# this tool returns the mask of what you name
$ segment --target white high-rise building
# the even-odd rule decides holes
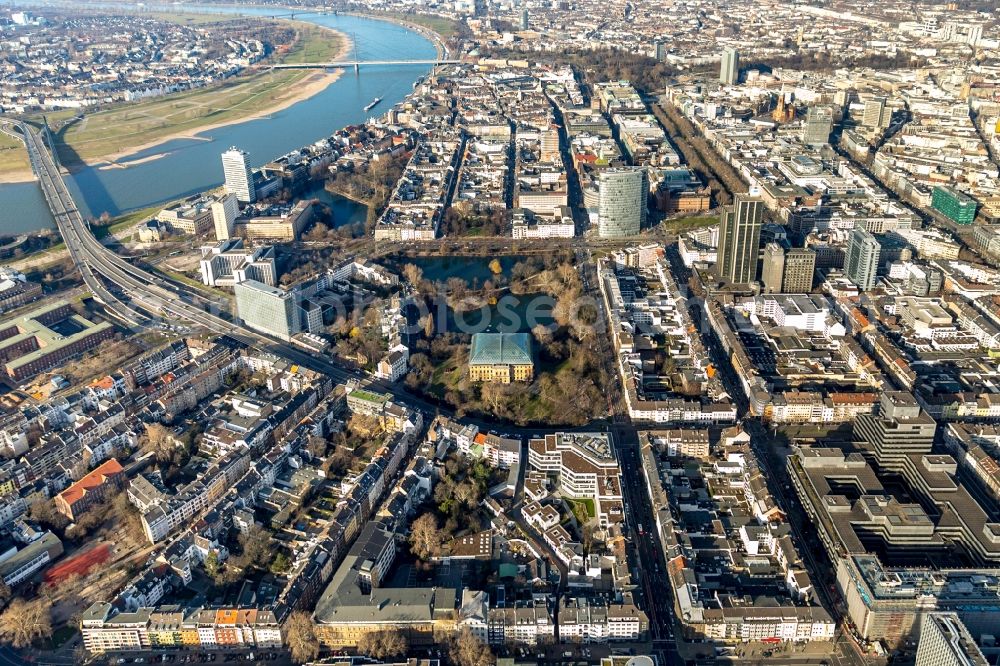
[[[875,286],[881,247],[876,237],[862,228],[855,228],[850,236],[847,247],[845,261],[845,274],[861,291],[871,291]]]
[[[886,105],[887,101],[885,97],[873,97],[865,101],[863,110],[862,121],[862,126],[873,128],[884,128],[888,127],[891,114]]]
[[[217,241],[229,240],[234,235],[235,221],[239,213],[239,208],[237,196],[231,192],[224,195],[212,203],[211,209]]]
[[[240,203],[252,203],[256,201],[255,185],[251,168],[247,160],[247,153],[234,147],[221,154],[225,180],[225,188],[228,193],[234,194]]]

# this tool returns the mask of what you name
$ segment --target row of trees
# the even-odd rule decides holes
[[[443,234],[449,237],[456,237],[474,234],[487,236],[499,236],[503,234],[505,229],[505,210],[499,209],[486,213],[477,213],[460,203],[448,208],[443,217],[441,225]]]
[[[459,632],[443,638],[438,644],[444,647],[450,663],[454,666],[495,666],[496,659],[489,647],[478,638],[469,627],[463,627]],[[287,643],[293,662],[302,663],[314,661],[320,654],[319,641],[308,613],[296,610],[290,617],[284,628]],[[403,658],[409,650],[409,642],[405,634],[397,628],[364,634],[358,641],[357,651],[361,654],[378,659]]]
[[[730,195],[747,192],[747,188],[742,179],[732,166],[721,157],[698,130],[672,105],[666,104],[662,106],[654,105],[654,113],[666,129],[672,140],[687,162],[711,188],[717,204],[726,205],[732,200]]]
[[[553,58],[560,64],[572,65],[577,71],[584,72],[590,81],[606,81],[629,80],[639,91],[661,91],[666,79],[677,74],[678,70],[670,65],[643,54],[637,54],[614,48],[600,50],[584,49],[562,51]],[[493,57],[517,59],[526,55],[510,49],[496,48],[489,51],[488,56]],[[528,57],[538,57],[538,54],[532,54]]]
[[[843,68],[867,68],[885,71],[889,71],[922,66],[927,60],[899,50],[893,54],[875,53],[844,57],[842,52],[831,53],[826,51],[806,50],[794,48],[794,44],[789,44],[790,50],[785,56],[767,58],[760,61],[741,63],[741,69],[757,69],[767,71],[780,68],[810,71],[831,71]]]

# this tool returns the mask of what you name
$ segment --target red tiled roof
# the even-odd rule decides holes
[[[109,375],[107,375],[102,378],[94,380],[90,386],[96,389],[102,389],[109,390],[114,387],[114,379]]]
[[[112,458],[93,470],[89,473],[60,493],[60,496],[70,507],[85,495],[87,491],[101,486],[111,477],[123,472],[123,468],[116,459]]]

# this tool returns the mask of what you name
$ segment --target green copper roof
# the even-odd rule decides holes
[[[473,335],[469,363],[473,365],[519,365],[532,364],[531,339],[529,333],[479,333]]]

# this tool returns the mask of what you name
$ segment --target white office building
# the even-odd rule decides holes
[[[251,250],[246,249],[242,240],[238,238],[221,241],[215,245],[201,247],[200,273],[203,283],[208,286],[217,287],[229,287],[247,280],[255,280],[270,286],[277,285],[277,274],[273,246],[261,246]]]
[[[217,240],[222,241],[232,238],[234,234],[235,225],[235,221],[239,213],[239,208],[237,196],[230,191],[212,203],[211,208],[213,221]]]
[[[739,55],[736,49],[732,48],[725,48],[722,54],[719,79],[721,84],[730,85],[735,85],[739,79]]]
[[[225,180],[225,189],[227,193],[234,194],[240,203],[252,203],[257,200],[252,170],[247,160],[247,153],[234,147],[221,154]]]
[[[920,636],[916,658],[916,666],[986,666],[988,662],[971,635],[956,613],[936,612],[924,614],[921,625]]]

